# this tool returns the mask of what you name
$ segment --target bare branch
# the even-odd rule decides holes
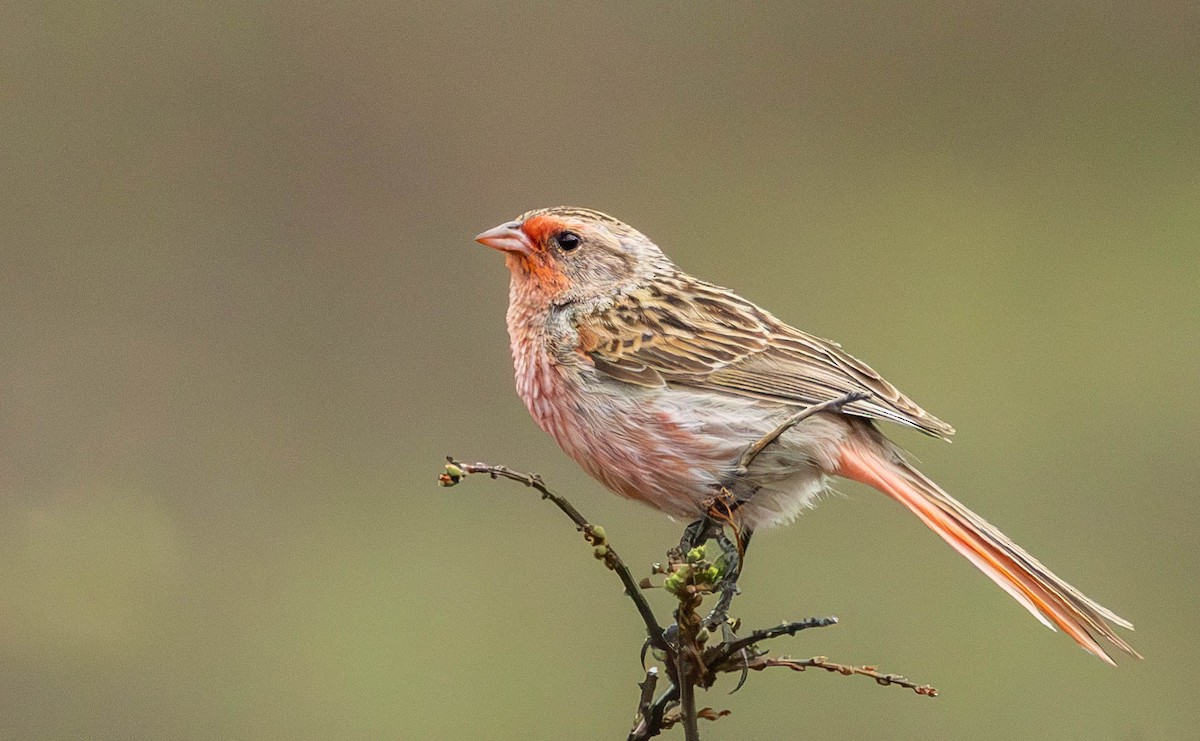
[[[659,675],[657,667],[652,667],[647,670],[645,680],[638,684],[640,691],[640,695],[635,720],[635,724],[642,722],[648,715],[652,705],[654,693],[657,685]]]
[[[627,741],[644,741],[658,735],[663,730],[668,711],[678,704],[679,691],[677,686],[673,685],[656,700],[647,713],[629,734]]]
[[[929,685],[920,685],[898,674],[882,674],[874,666],[851,666],[830,662],[825,656],[818,656],[807,659],[793,659],[785,657],[769,657],[764,654],[750,661],[747,665],[749,669],[759,671],[771,667],[781,667],[803,672],[809,668],[818,668],[845,676],[859,675],[872,678],[881,686],[895,685],[913,690],[918,695],[935,697],[939,694],[937,689]]]
[[[788,622],[772,628],[756,630],[744,638],[723,644],[715,649],[714,655],[709,659],[708,664],[716,671],[722,671],[725,664],[737,653],[759,642],[786,635],[793,636],[798,632],[806,629],[832,626],[838,624],[838,619],[834,616],[815,618],[808,618],[802,621]],[[740,663],[733,669],[740,670],[744,668],[744,663]]]
[[[674,624],[664,631],[640,589],[649,587],[649,579],[639,585],[607,539],[604,528],[589,522],[571,503],[548,488],[538,475],[483,463],[463,464],[450,457],[439,482],[446,487],[458,484],[468,474],[486,474],[492,478],[507,478],[536,490],[569,517],[593,548],[594,556],[617,574],[644,622],[650,646],[658,649],[671,685],[654,700],[659,678],[658,667],[649,668],[640,689],[634,728],[629,732],[628,741],[646,741],[678,723],[684,726],[686,741],[699,741],[698,719],[716,720],[730,713],[709,708],[696,709],[696,688],[709,689],[719,674],[739,672],[761,671],[772,666],[799,671],[815,667],[835,674],[868,676],[881,685],[897,685],[927,696],[937,696],[937,690],[928,685],[919,685],[898,674],[882,674],[874,666],[852,666],[835,663],[820,655],[805,660],[773,656],[754,647],[761,642],[813,628],[837,624],[837,617],[810,618],[754,631],[742,638],[735,636],[739,622],[721,617],[722,642],[705,648],[715,625],[701,619],[698,610],[706,596],[718,592],[720,605],[727,609],[736,592],[736,581],[725,582],[721,567],[707,556],[703,539],[716,538],[726,560],[736,555],[735,565],[728,568],[739,573],[749,533],[734,531],[738,544],[729,542],[722,527],[735,524],[730,521],[705,519],[690,526],[680,546],[669,551],[667,567],[655,566],[654,573],[668,575],[662,587],[678,598]],[[798,411],[749,448],[738,463],[743,470],[788,428],[819,412],[835,410],[870,395],[859,391]]]
[[[677,655],[680,697],[679,704],[679,719],[684,729],[685,741],[700,741],[699,730],[697,723],[697,718],[695,696],[695,682],[691,676],[692,672],[685,664],[691,660],[687,651],[679,651]]]
[[[523,484],[538,491],[544,499],[548,499],[573,521],[588,541],[594,544],[596,557],[603,560],[608,568],[616,573],[624,585],[625,593],[634,603],[645,625],[651,645],[672,655],[674,649],[663,639],[663,630],[629,569],[607,541],[603,528],[591,524],[570,502],[547,487],[539,475],[514,471],[504,466],[495,466],[483,463],[464,464],[447,455],[447,471],[438,478],[442,486],[454,486],[468,473],[486,473],[492,478],[503,477]]]

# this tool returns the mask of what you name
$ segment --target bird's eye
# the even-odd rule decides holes
[[[581,243],[581,238],[573,232],[569,231],[565,231],[558,234],[555,238],[559,247],[565,251],[571,251],[578,247]]]

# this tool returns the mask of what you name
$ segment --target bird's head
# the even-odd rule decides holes
[[[557,303],[598,298],[644,282],[658,272],[673,269],[672,265],[653,242],[635,229],[603,213],[580,208],[560,206],[533,210],[478,235],[475,241],[504,252],[515,285]]]

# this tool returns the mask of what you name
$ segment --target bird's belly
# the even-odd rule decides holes
[[[694,518],[703,513],[705,501],[724,487],[751,501],[744,515],[754,525],[790,518],[824,487],[824,477],[805,450],[792,444],[797,439],[790,433],[756,459],[745,476],[736,476],[737,465],[745,450],[782,420],[793,409],[754,400],[677,387],[646,389],[604,380],[572,385],[551,370],[537,387],[523,389],[522,397],[540,426],[588,473],[615,492],[679,517]]]
[[[638,394],[632,397],[617,395],[581,400],[549,430],[563,449],[591,475],[619,494],[646,502],[663,511],[684,517],[693,517],[702,511],[702,502],[728,483],[749,434],[715,435],[705,413],[680,407],[666,399]]]

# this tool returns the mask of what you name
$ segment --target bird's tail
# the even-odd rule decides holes
[[[868,439],[854,435],[840,446],[839,475],[872,486],[901,503],[915,514],[930,528],[1019,602],[1044,624],[1053,629],[1056,624],[1085,649],[1110,664],[1116,664],[1096,640],[1100,636],[1134,657],[1142,658],[1130,645],[1113,631],[1108,622],[1132,630],[1132,624],[1089,598],[1057,576],[992,525],[963,505],[910,465],[883,440]]]

